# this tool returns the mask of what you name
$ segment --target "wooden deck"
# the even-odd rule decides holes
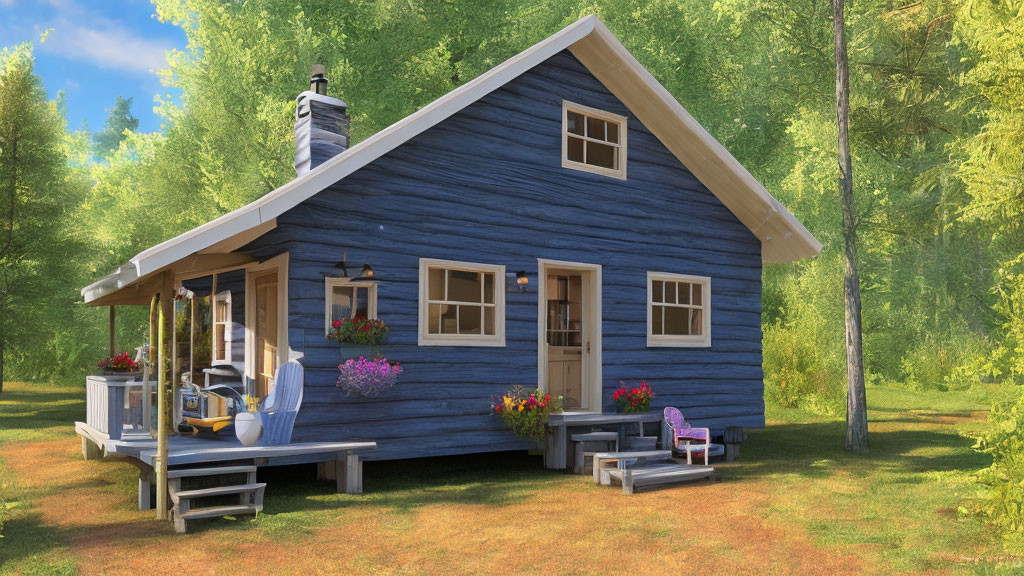
[[[321,479],[335,480],[338,492],[357,493],[362,491],[362,457],[376,448],[376,442],[324,442],[294,443],[278,446],[243,446],[233,435],[221,437],[169,436],[168,441],[168,467],[173,469],[177,467],[218,466],[247,464],[259,467],[317,463]],[[109,435],[81,422],[76,422],[76,432],[82,437],[83,455],[86,459],[97,459],[103,456],[114,455],[124,456],[139,469],[139,507],[144,510],[152,507],[151,489],[154,480],[153,465],[157,450],[157,441],[148,435],[124,435],[119,439],[111,439]]]

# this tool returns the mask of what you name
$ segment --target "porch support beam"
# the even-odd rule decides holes
[[[115,322],[115,308],[112,304],[109,308],[109,355],[113,357],[116,353]]]

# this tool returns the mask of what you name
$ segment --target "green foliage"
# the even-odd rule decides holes
[[[1024,529],[1024,396],[1019,396],[1017,400],[994,405],[989,417],[989,426],[977,438],[976,448],[991,455],[993,463],[977,475],[986,488],[981,509],[994,523],[1010,533],[1018,533]]]
[[[80,315],[69,306],[76,294],[76,285],[68,281],[79,278],[78,261],[68,256],[81,253],[83,246],[72,218],[84,191],[85,182],[69,168],[75,142],[67,134],[56,103],[48,100],[38,77],[34,75],[31,45],[0,50],[0,380],[13,374],[38,375],[44,363],[53,367],[53,346],[77,326]],[[4,374],[3,368],[8,359],[17,370]],[[58,309],[66,310],[64,315],[52,313]]]
[[[118,96],[112,109],[108,110],[108,117],[102,130],[94,135],[94,148],[97,156],[108,156],[119,148],[120,144],[126,137],[126,132],[136,132],[140,121],[130,113],[132,98],[125,98]]]

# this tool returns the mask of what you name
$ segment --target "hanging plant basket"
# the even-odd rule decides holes
[[[340,374],[336,385],[351,396],[359,396],[371,398],[379,396],[394,386],[402,369],[399,363],[389,363],[386,358],[367,359],[365,356],[357,359],[350,359],[338,366]]]
[[[384,344],[389,331],[388,327],[380,319],[369,319],[362,317],[357,317],[353,319],[342,319],[332,322],[332,326],[327,338],[344,346],[351,345],[369,347],[379,347]]]

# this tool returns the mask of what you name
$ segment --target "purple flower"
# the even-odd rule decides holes
[[[366,397],[376,397],[394,385],[402,369],[397,363],[393,365],[387,362],[387,358],[380,358],[369,360],[361,356],[358,360],[350,359],[338,367],[341,374],[338,379],[337,386],[345,390],[348,395],[360,395]]]

